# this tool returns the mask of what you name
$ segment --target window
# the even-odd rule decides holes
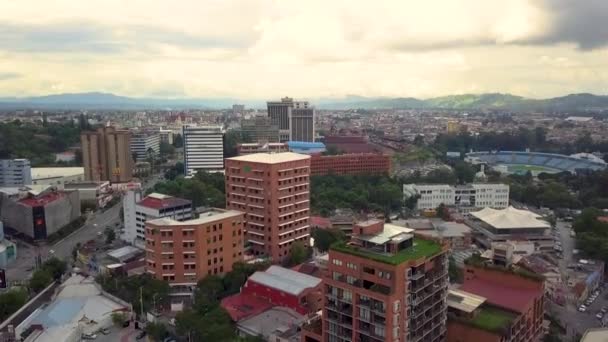
[[[357,269],[357,265],[349,262],[347,264],[347,268],[355,270]]]
[[[341,265],[343,264],[341,260],[337,259],[333,259],[332,262],[334,264],[339,266],[343,266]]]

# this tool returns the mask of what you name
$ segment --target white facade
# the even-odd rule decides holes
[[[133,153],[137,154],[137,161],[145,160],[148,156],[148,150],[151,149],[153,150],[155,155],[158,155],[160,151],[160,144],[161,138],[159,133],[146,132],[144,133],[134,133],[131,138],[130,150],[132,154]]]
[[[31,168],[31,182],[35,185],[51,185],[56,187],[59,189],[64,189],[64,185],[68,183],[74,183],[83,182],[85,178],[84,175],[84,167],[43,167],[41,168]]]
[[[159,131],[160,136],[160,140],[161,142],[165,142],[169,144],[173,144],[173,131],[169,129],[164,129],[160,128]]]
[[[124,228],[124,232],[121,236],[122,240],[138,246],[143,246],[145,240],[137,241],[138,232],[136,231],[139,229],[143,231],[144,230],[137,227],[136,214],[136,208],[137,202],[141,201],[142,195],[142,190],[130,190],[125,193],[123,200]]]
[[[463,186],[457,186],[433,184],[405,184],[403,189],[405,199],[409,198],[413,196],[419,196],[416,208],[420,210],[435,209],[442,204],[449,206],[456,206],[462,208],[483,208],[488,207],[498,209],[508,208],[509,202],[509,186],[505,184],[497,184],[476,183]]]
[[[223,148],[223,138],[224,132],[222,126],[197,126],[187,125],[183,127],[184,153],[185,176],[192,176],[198,170],[213,172],[223,171],[224,167]]]
[[[6,159],[4,160],[0,160],[0,186],[5,187],[10,187],[26,185],[32,184],[31,174],[31,170],[30,161],[27,159]]]

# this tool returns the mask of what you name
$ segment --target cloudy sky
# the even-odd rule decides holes
[[[608,93],[608,0],[292,0],[43,0],[1,0],[0,5],[0,96],[23,96],[69,92],[101,91],[130,96],[276,98],[287,94],[296,98],[339,97],[347,95],[428,97],[450,94],[492,92],[504,92],[539,98],[578,92]]]

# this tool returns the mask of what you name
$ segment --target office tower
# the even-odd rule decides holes
[[[123,207],[125,227],[125,232],[121,239],[132,244],[143,247],[145,235],[145,222],[148,220],[167,217],[179,221],[190,219],[193,213],[192,202],[188,200],[158,193],[152,193],[142,199],[142,192],[139,190],[129,190],[123,198]]]
[[[256,117],[241,120],[241,131],[245,141],[248,141],[252,143],[272,143],[279,142],[279,130],[278,125],[271,122],[271,118],[263,116],[254,116]]]
[[[0,186],[5,187],[17,187],[32,184],[31,171],[30,161],[27,159],[6,159],[4,160],[0,160]]]
[[[191,287],[196,285],[197,281],[209,275],[222,275],[231,271],[234,263],[243,260],[243,213],[231,210],[211,209],[201,213],[198,218],[183,221],[179,221],[169,218],[163,218],[147,221],[145,234],[146,240],[146,271],[158,279],[168,281],[172,287]]]
[[[224,167],[223,152],[223,138],[224,132],[221,126],[206,126],[184,125],[182,136],[184,140],[184,164],[186,176],[191,176],[199,170],[211,172],[215,172],[222,171]]]
[[[315,136],[314,122],[315,118],[315,108],[309,107],[308,102],[295,102],[293,108],[291,109],[290,122],[290,141],[314,142]]]
[[[161,138],[159,132],[145,131],[141,131],[139,132],[133,132],[131,139],[130,148],[132,156],[136,156],[136,161],[142,161],[146,159],[151,156],[155,157],[159,155],[160,151],[160,144]]]
[[[268,256],[275,262],[280,262],[288,256],[294,242],[300,242],[304,245],[309,245],[309,192],[310,156],[287,152],[282,153],[262,153],[240,156],[226,159],[226,208],[245,212],[245,221],[246,239],[251,244],[253,253],[259,256]]]
[[[161,128],[159,130],[160,138],[160,142],[164,142],[169,144],[172,145],[173,143],[173,131],[169,129],[165,129]]]
[[[324,276],[325,303],[322,315],[322,326],[306,327],[303,331],[304,338],[308,341],[333,341],[337,342],[356,341],[390,342],[395,341],[444,341],[446,333],[448,272],[447,247],[434,240],[421,238],[412,234],[414,230],[385,223],[379,220],[371,220],[354,226],[351,242],[333,245],[329,252],[328,269]]]
[[[233,104],[232,109],[232,113],[235,115],[240,114],[244,114],[245,110],[245,106],[241,104]]]
[[[85,179],[95,181],[109,181],[113,183],[131,182],[133,169],[133,160],[130,152],[131,134],[128,130],[119,130],[111,126],[99,128],[96,132],[83,132],[81,135],[81,142],[83,161],[85,172]]]

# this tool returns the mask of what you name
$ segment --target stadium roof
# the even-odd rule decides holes
[[[290,152],[282,152],[280,153],[257,153],[246,155],[229,158],[226,158],[226,160],[230,160],[248,162],[268,164],[273,164],[287,162],[303,160],[309,159],[311,156]]]
[[[510,207],[501,210],[489,208],[487,207],[479,211],[471,212],[471,215],[493,227],[496,229],[508,229],[531,228],[550,228],[550,223],[540,219],[541,216],[530,211],[517,209],[511,206]]]
[[[263,272],[259,271],[254,273],[249,279],[259,284],[267,286],[290,294],[298,296],[305,290],[309,288],[313,288],[317,286],[321,283],[321,279],[289,269],[278,266],[272,266]]]

